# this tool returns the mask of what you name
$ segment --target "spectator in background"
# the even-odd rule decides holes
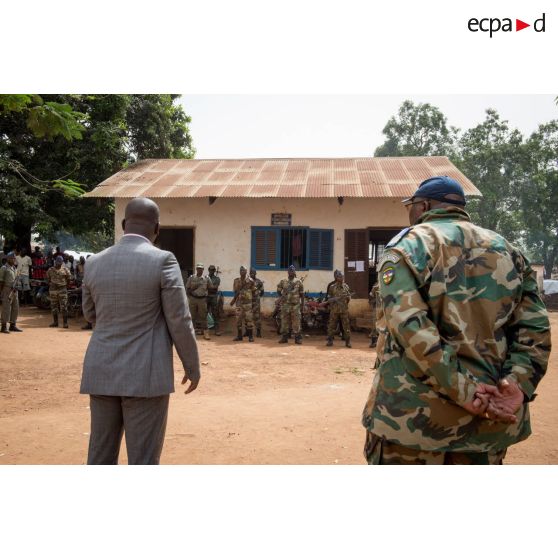
[[[31,256],[32,262],[32,268],[31,277],[35,280],[44,280],[46,277],[47,265],[47,261],[45,257],[41,251],[39,246],[36,246]]]
[[[85,263],[85,258],[81,255],[79,261],[75,267],[75,277],[77,286],[80,287],[83,280]]]
[[[32,260],[27,254],[25,249],[22,249],[16,256],[18,278],[16,287],[21,294],[21,301],[23,305],[27,304],[27,299],[31,302],[30,272],[32,267]]]
[[[47,249],[46,258],[46,270],[47,270],[54,266],[54,259],[55,259],[52,248]]]
[[[53,257],[54,259],[59,256],[63,256],[64,254],[60,247],[61,246],[56,246],[56,249]]]

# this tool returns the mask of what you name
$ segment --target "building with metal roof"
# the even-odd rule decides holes
[[[143,160],[109,177],[85,197],[114,198],[116,207],[115,224],[116,238],[121,235],[120,225],[128,199],[136,197],[150,197],[158,203],[161,211],[160,246],[175,253],[185,276],[192,273],[195,260],[218,266],[224,293],[229,296],[240,265],[254,265],[265,284],[266,294],[273,295],[288,266],[294,264],[305,279],[305,288],[312,293],[324,291],[337,267],[345,272],[346,280],[355,294],[351,307],[356,312],[366,307],[368,293],[376,278],[375,267],[388,240],[408,224],[407,212],[399,201],[413,194],[420,182],[432,176],[447,175],[459,181],[468,196],[481,196],[479,189],[445,157],[356,158],[320,159]],[[270,309],[274,301],[268,300],[265,306]]]

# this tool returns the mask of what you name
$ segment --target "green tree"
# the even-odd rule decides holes
[[[374,155],[379,157],[400,156],[430,156],[434,155],[453,156],[458,129],[452,127],[448,127],[447,118],[438,108],[428,103],[422,103],[414,104],[411,100],[407,100],[402,103],[397,115],[389,119],[382,132],[386,137],[385,142],[375,150]]]
[[[537,131],[533,133],[525,143],[525,158],[524,163],[525,171],[524,182],[517,195],[520,204],[522,220],[524,227],[524,242],[535,259],[542,261],[545,267],[545,277],[550,279],[553,268],[558,261],[558,120],[554,120],[538,127]]]
[[[3,202],[0,211],[0,231],[11,243],[29,248],[32,231],[45,239],[54,240],[57,232],[64,231],[87,238],[92,233],[99,233],[97,237],[111,239],[113,232],[113,205],[110,201],[85,199],[79,197],[83,191],[88,191],[138,157],[185,157],[193,155],[192,141],[187,126],[189,119],[180,106],[174,106],[176,95],[6,95],[0,98],[0,196]],[[49,107],[47,117],[29,117],[35,107]],[[152,133],[145,135],[139,120],[143,118]],[[53,117],[53,110],[60,117]]]
[[[193,158],[195,153],[188,127],[192,119],[185,114],[181,105],[175,103],[180,95],[132,95],[130,101],[127,116],[129,147],[130,153],[136,160],[151,158]]]
[[[514,194],[521,184],[524,177],[524,161],[525,155],[522,134],[516,129],[510,129],[507,121],[501,119],[496,110],[488,108],[484,122],[466,131],[459,140],[459,154],[454,159],[454,163],[477,187],[484,197],[470,200],[467,207],[474,221],[483,227],[496,231],[512,241],[518,240],[522,229],[520,212]]]

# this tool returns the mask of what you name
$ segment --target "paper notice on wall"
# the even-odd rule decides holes
[[[348,261],[347,264],[348,268],[355,268],[355,266],[356,262],[354,261]]]
[[[359,272],[363,272],[364,270],[364,261],[356,261],[356,271]]]

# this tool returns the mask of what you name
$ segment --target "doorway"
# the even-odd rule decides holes
[[[189,276],[193,274],[194,270],[194,228],[161,228],[158,239],[156,243],[157,247],[171,252],[175,255],[182,273],[183,278],[185,282]]]
[[[378,279],[377,265],[382,257],[385,246],[394,236],[400,232],[401,228],[371,228],[364,229],[345,229],[345,251],[344,266],[345,280],[353,293],[354,298],[368,298],[368,294]]]

